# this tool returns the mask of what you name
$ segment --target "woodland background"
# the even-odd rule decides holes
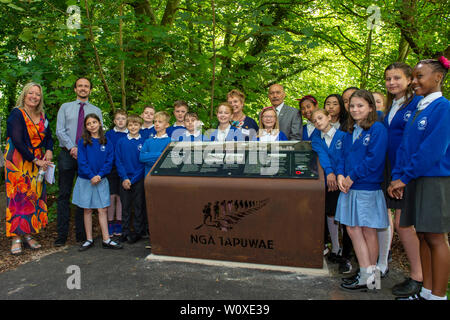
[[[275,83],[283,84],[287,94],[286,101],[289,105],[299,107],[296,99],[308,94],[316,95],[322,108],[325,97],[332,93],[341,93],[347,86],[356,86],[373,91],[385,92],[383,72],[387,65],[396,61],[403,61],[413,66],[421,59],[436,58],[442,54],[450,59],[450,0],[233,0],[6,0],[0,0],[0,87],[1,147],[5,145],[6,120],[24,84],[32,80],[41,84],[44,89],[45,109],[54,132],[57,112],[62,103],[74,100],[73,83],[80,76],[90,77],[94,87],[89,100],[103,110],[105,126],[109,128],[112,123],[111,114],[119,108],[138,113],[142,111],[143,106],[150,103],[160,110],[172,111],[173,101],[181,99],[187,101],[191,109],[199,114],[206,128],[216,125],[212,109],[226,99],[226,93],[236,87],[246,94],[245,113],[256,119],[260,108],[269,105],[267,95],[268,87]],[[55,226],[57,185],[48,185],[49,220],[53,227],[39,238],[46,248],[51,248],[56,235]],[[2,256],[5,266],[0,265],[0,272],[18,263]],[[448,80],[443,89],[444,96],[449,97],[450,86]],[[5,247],[1,251],[7,253],[8,241],[0,241]],[[55,136],[55,161],[59,150]],[[403,254],[399,244],[399,255]]]
[[[268,105],[267,90],[272,83],[280,83],[285,86],[288,105],[299,106],[295,99],[307,94],[315,95],[322,107],[324,98],[330,93],[341,93],[347,86],[358,86],[369,90],[385,92],[383,74],[385,67],[395,61],[404,61],[413,66],[421,59],[436,57],[443,53],[450,58],[449,35],[450,2],[446,0],[316,0],[237,0],[233,1],[215,0],[67,0],[0,0],[0,114],[2,118],[2,137],[5,137],[6,120],[24,84],[32,80],[43,85],[46,110],[54,128],[59,107],[64,102],[74,100],[73,83],[78,76],[86,76],[92,79],[94,87],[90,100],[104,111],[106,127],[111,125],[111,114],[120,107],[139,114],[145,104],[151,103],[159,110],[172,111],[173,101],[180,99],[187,101],[192,110],[198,112],[207,127],[214,125],[213,107],[226,99],[226,93],[235,87],[246,93],[245,112],[256,119],[260,108]],[[79,11],[67,10],[71,5],[77,6]],[[450,91],[448,83],[444,88],[444,95]],[[377,5],[378,11],[367,9]],[[367,22],[376,23],[372,28]]]

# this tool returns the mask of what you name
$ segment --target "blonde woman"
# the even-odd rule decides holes
[[[44,103],[42,88],[38,83],[28,83],[23,89],[18,99],[16,106],[12,111],[7,121],[7,143],[5,151],[5,172],[7,203],[6,210],[6,236],[12,238],[11,254],[19,256],[22,252],[22,237],[25,242],[24,245],[34,250],[41,248],[41,245],[30,235],[39,233],[41,229],[47,225],[46,189],[42,174],[52,162],[53,154],[53,141],[49,123],[43,109]]]

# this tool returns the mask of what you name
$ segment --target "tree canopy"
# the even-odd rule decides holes
[[[77,77],[86,76],[91,79],[94,87],[90,100],[108,116],[120,107],[139,114],[145,104],[153,104],[157,110],[171,110],[174,100],[185,100],[208,126],[213,122],[212,107],[225,100],[227,91],[237,88],[246,94],[245,113],[256,118],[260,108],[269,104],[267,96],[268,87],[275,83],[283,84],[287,94],[286,103],[297,107],[295,99],[308,94],[316,96],[321,106],[325,97],[332,93],[341,93],[347,86],[356,86],[374,91],[385,91],[383,73],[386,66],[395,61],[404,61],[413,66],[421,59],[438,57],[441,53],[450,58],[449,35],[449,0],[236,0],[232,2],[221,0],[0,0],[0,94],[0,111],[4,122],[24,84],[32,80],[43,85],[46,109],[50,119],[56,120],[56,114],[61,104],[74,99],[73,84]],[[105,125],[111,124],[111,117],[105,116]],[[449,92],[447,83],[443,90],[445,96]]]

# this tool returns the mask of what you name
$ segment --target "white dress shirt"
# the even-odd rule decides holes
[[[428,95],[421,100],[419,102],[417,108],[419,111],[423,110],[430,104],[435,100],[441,97],[442,97],[442,92],[438,91],[439,92],[435,92]]]
[[[321,138],[325,140],[326,143],[328,148],[330,147],[332,140],[336,132],[336,128],[332,126],[331,127],[331,128],[327,133],[321,132]]]

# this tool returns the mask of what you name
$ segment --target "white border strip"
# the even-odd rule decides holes
[[[230,261],[216,260],[206,259],[192,258],[169,256],[149,254],[145,259],[147,261],[161,261],[178,262],[198,264],[203,264],[213,266],[225,267],[238,268],[244,268],[266,270],[289,272],[309,275],[314,276],[330,276],[331,274],[326,263],[325,258],[324,260],[323,269],[313,268],[307,268],[295,267],[272,265],[251,263],[247,263]]]

